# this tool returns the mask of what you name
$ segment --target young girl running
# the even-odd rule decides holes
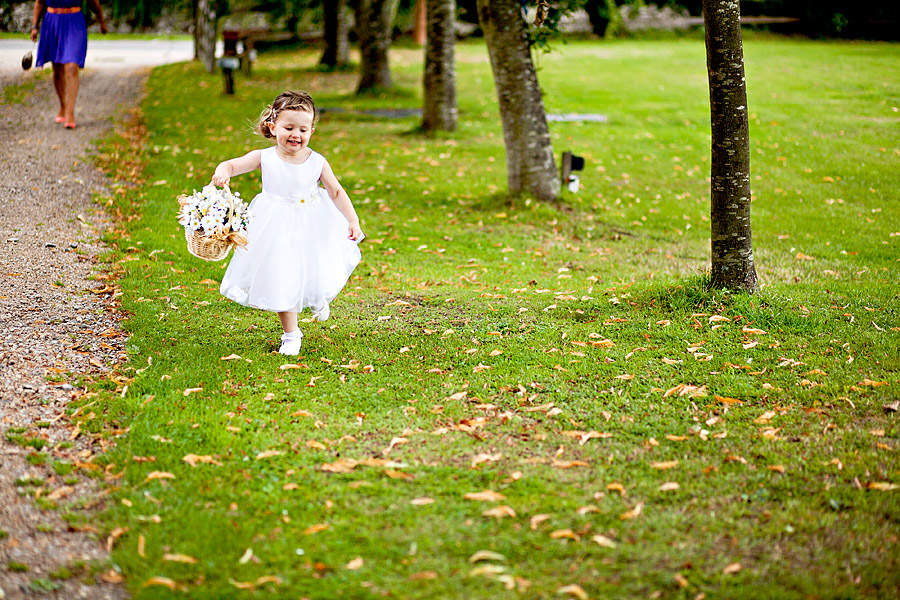
[[[253,215],[246,249],[236,249],[221,283],[220,293],[244,306],[277,312],[283,329],[280,354],[295,355],[299,353],[303,334],[298,327],[298,312],[309,307],[315,320],[324,321],[330,316],[329,304],[337,296],[361,258],[357,245],[364,235],[349,197],[336,178],[328,162],[308,146],[318,118],[313,99],[306,92],[288,91],[281,94],[262,112],[256,127],[256,132],[276,142],[274,146],[225,161],[218,165],[211,182],[218,186],[228,185],[231,177],[260,168],[262,173],[262,191],[249,205]]]

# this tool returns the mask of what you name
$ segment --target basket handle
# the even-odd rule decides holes
[[[230,223],[233,217],[234,213],[234,205],[232,199],[231,201],[232,193],[230,187],[227,183],[223,185],[224,191],[228,193],[225,196],[225,198],[229,204],[229,210],[226,222]]]

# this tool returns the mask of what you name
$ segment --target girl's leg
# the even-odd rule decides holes
[[[64,65],[65,81],[65,112],[64,116],[66,125],[75,123],[75,107],[77,96],[79,89],[79,66],[75,63],[67,63]]]
[[[298,330],[297,312],[279,312],[278,314],[284,333],[291,333]]]
[[[52,63],[53,81],[55,90],[59,100],[60,108],[57,117],[57,121],[60,122],[64,119],[65,115],[66,85],[64,69],[64,65],[62,64]]]
[[[297,355],[301,349],[303,333],[298,329],[297,316],[297,312],[279,312],[278,314],[281,322],[284,333],[281,337],[281,346],[278,353],[285,355]]]

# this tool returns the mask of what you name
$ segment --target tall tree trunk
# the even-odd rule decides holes
[[[518,0],[477,0],[478,14],[490,56],[498,98],[507,158],[508,183],[510,194],[529,193],[541,200],[556,200],[560,187],[545,111],[528,41],[526,26]]]
[[[456,130],[458,113],[456,97],[455,50],[455,0],[425,0],[427,30],[424,75],[423,130],[428,131],[442,130],[451,131]]]
[[[365,93],[373,90],[390,88],[392,84],[388,57],[394,20],[400,0],[353,0],[356,17],[356,24],[361,56],[361,71],[357,94]]]
[[[195,33],[195,55],[202,63],[209,74],[215,70],[215,49],[217,29],[217,18],[215,10],[215,0],[198,0],[197,7]]]
[[[711,120],[711,282],[714,287],[741,290],[752,293],[759,289],[753,257],[750,212],[751,203],[749,131],[747,101],[741,33],[739,0],[703,0],[703,8],[710,94]]]
[[[416,0],[413,10],[413,38],[415,43],[420,46],[425,44],[427,36],[426,30],[427,26],[427,15],[426,0]]]
[[[324,35],[325,47],[319,64],[326,67],[334,68],[346,65],[349,61],[348,21],[345,14],[346,0],[327,0],[323,3],[324,15]]]

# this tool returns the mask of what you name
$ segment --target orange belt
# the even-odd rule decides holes
[[[47,12],[51,14],[69,14],[76,13],[81,11],[81,7],[59,8],[52,7],[48,7]]]

